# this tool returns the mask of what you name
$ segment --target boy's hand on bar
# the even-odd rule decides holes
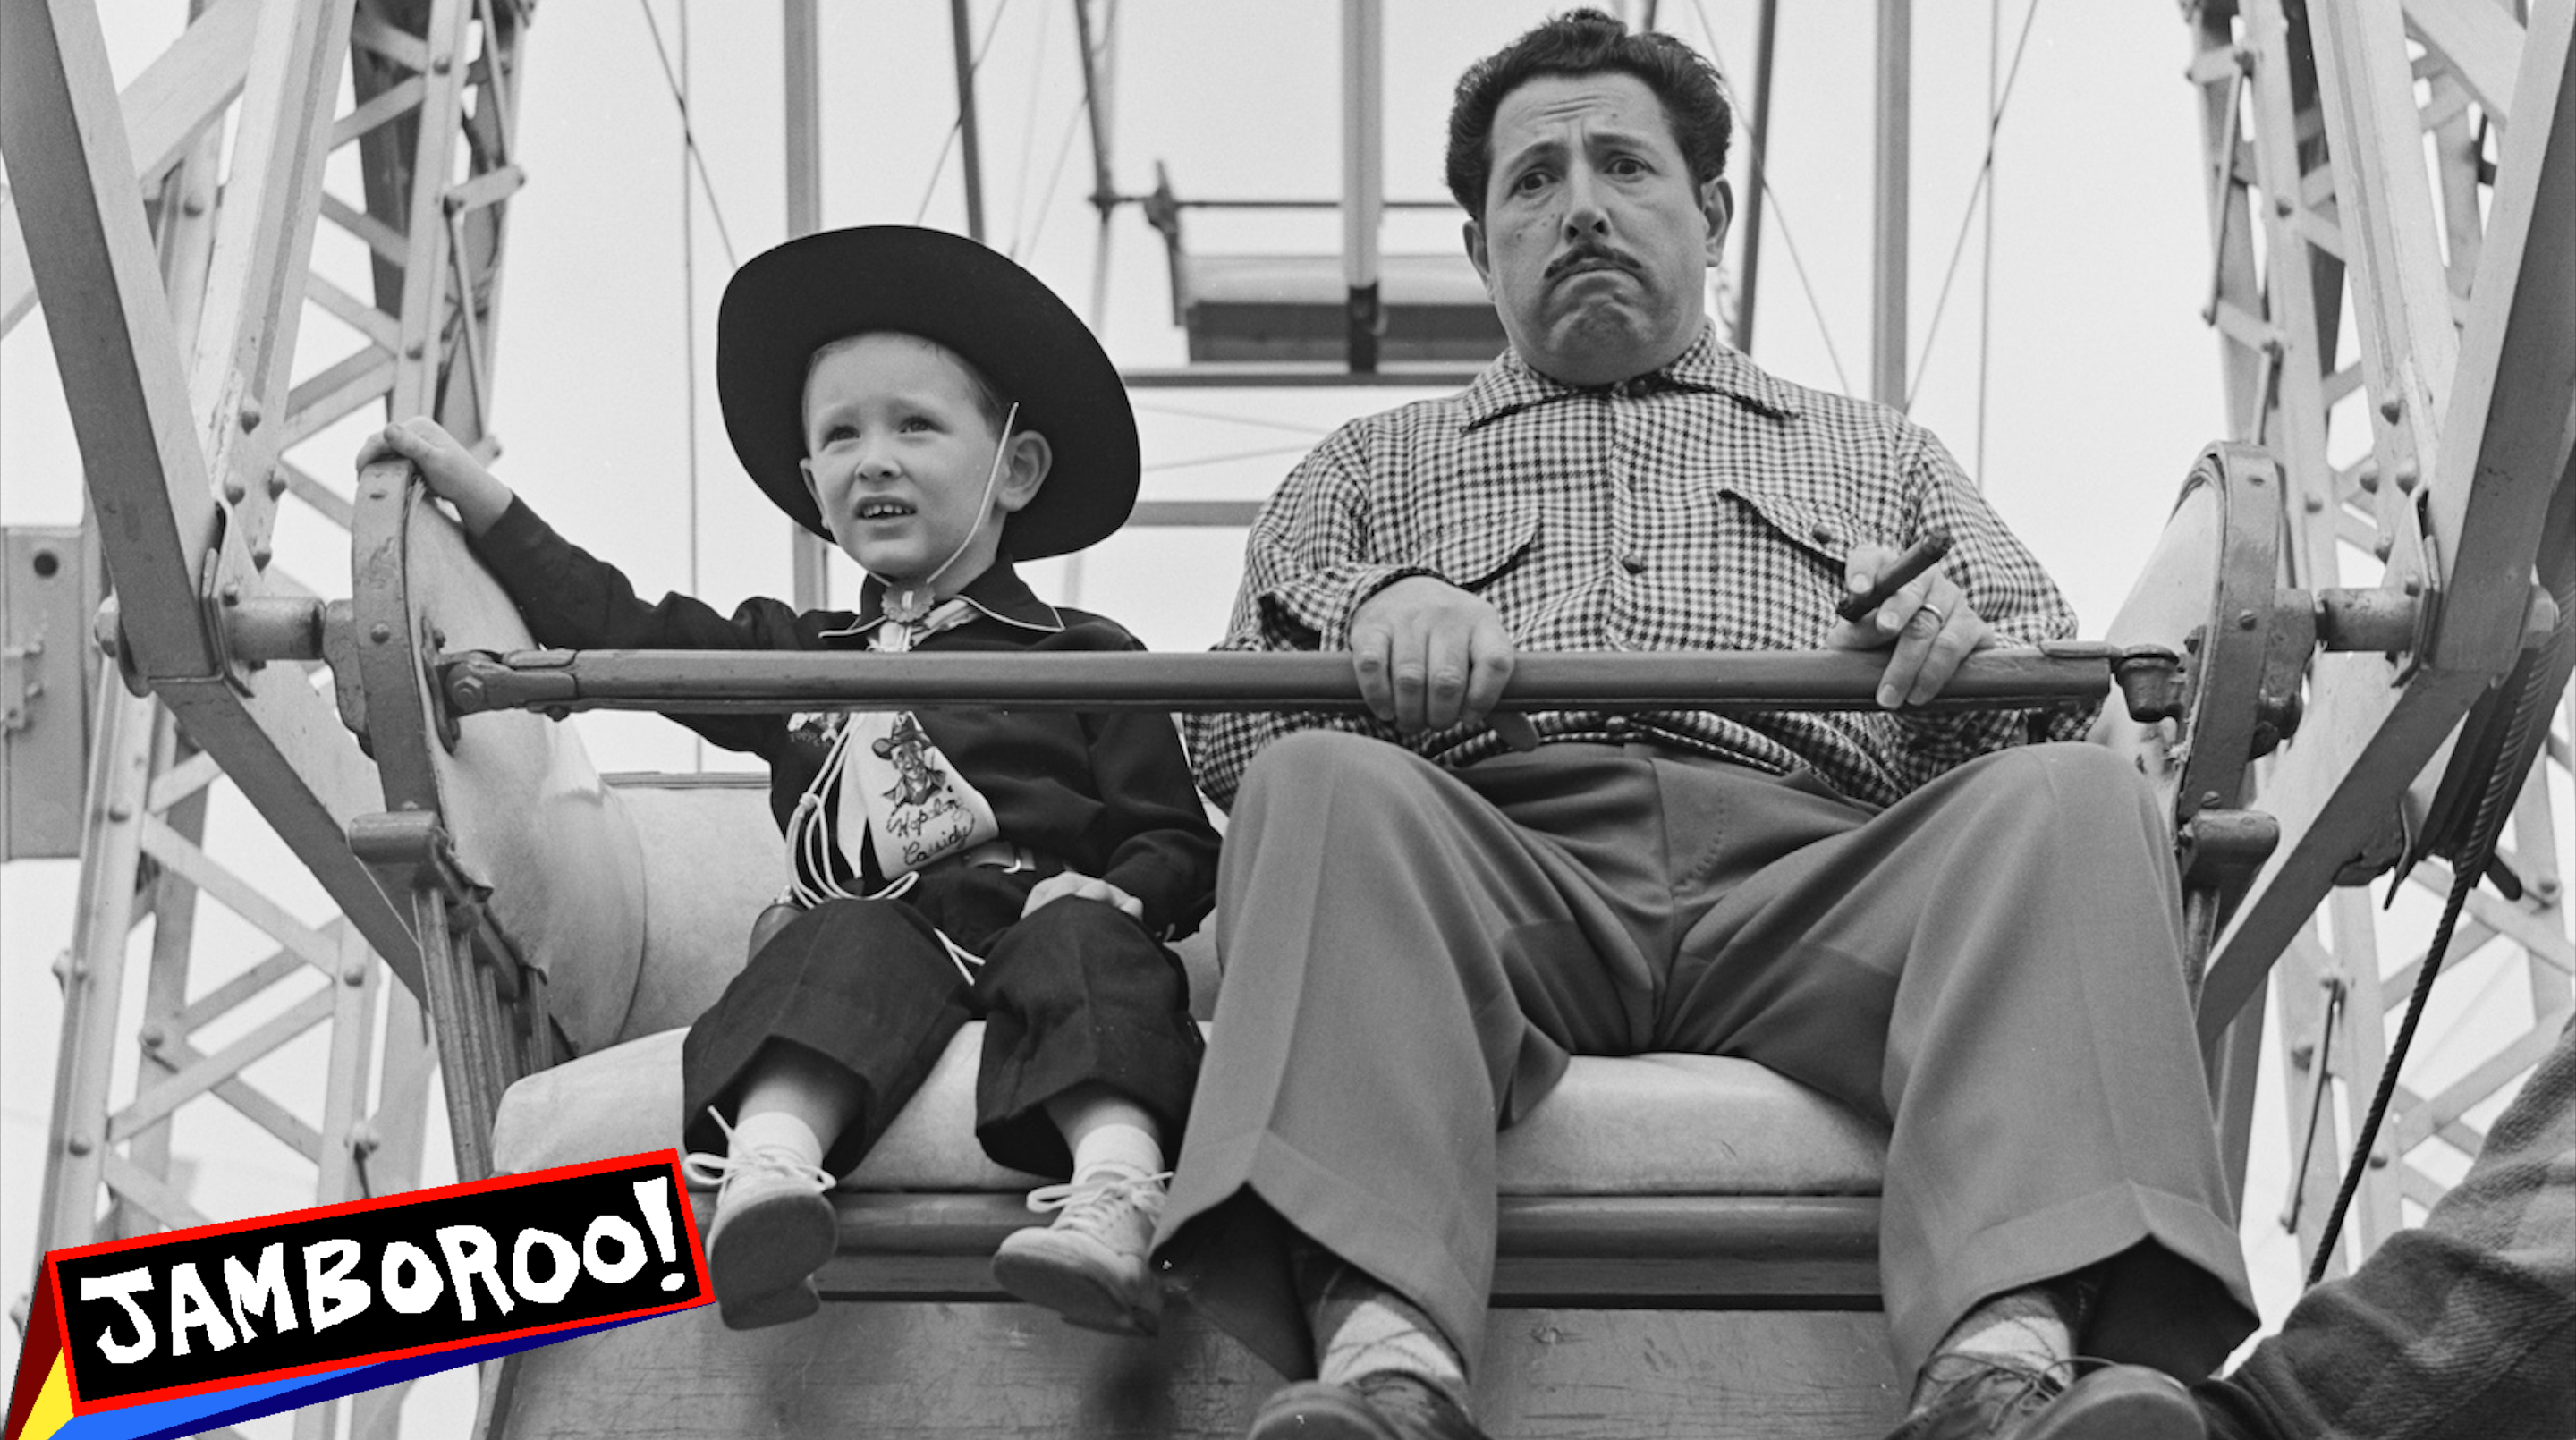
[[[1839,619],[1824,639],[1830,648],[1864,650],[1894,646],[1877,693],[1877,704],[1888,710],[1925,702],[1939,695],[1968,654],[1994,643],[1990,626],[1969,604],[1962,588],[1936,566],[1918,574],[1857,619]],[[1846,587],[1853,596],[1865,595],[1905,557],[1893,548],[1871,542],[1855,546],[1846,560]]]
[[[469,536],[481,536],[509,509],[514,493],[486,469],[479,460],[438,423],[426,417],[415,417],[386,426],[363,443],[356,462],[359,468],[396,456],[414,463],[432,493],[454,505]]]
[[[1141,903],[1118,887],[1103,880],[1068,870],[1043,879],[1031,891],[1024,904],[1023,919],[1054,900],[1070,897],[1094,900],[1110,905],[1141,923],[1143,918]]]

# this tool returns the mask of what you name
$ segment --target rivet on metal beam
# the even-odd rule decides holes
[[[450,73],[453,65],[452,57],[445,53],[441,53],[433,57],[431,64],[432,73],[443,75]]]
[[[267,493],[272,499],[281,498],[290,487],[290,481],[283,467],[272,471],[266,482]]]
[[[2385,561],[2393,554],[2394,544],[2393,538],[2384,534],[2375,540],[2373,550],[2375,558]]]
[[[2395,475],[2395,481],[2401,493],[2412,493],[2420,482],[2420,472],[2417,466],[2409,463],[2398,468]]]
[[[344,970],[342,977],[344,983],[353,988],[364,986],[367,978],[367,968],[362,965],[351,965]]]
[[[2378,412],[2384,420],[2393,423],[2400,419],[2404,410],[2403,401],[2399,396],[2391,395],[2380,400],[2378,404]]]
[[[2287,218],[2294,214],[2296,206],[2292,198],[2285,194],[2275,197],[2275,206],[2276,214],[2283,218]]]
[[[92,1151],[92,1144],[87,1137],[75,1135],[66,1139],[65,1148],[68,1153],[74,1156],[86,1156]]]
[[[2313,492],[2309,492],[2302,497],[2303,508],[2309,513],[2321,513],[2325,508],[2325,501],[2322,496]]]
[[[369,634],[372,642],[378,644],[388,643],[391,639],[392,631],[389,625],[382,623],[377,623],[371,627]]]
[[[226,582],[219,591],[221,602],[228,607],[238,607],[242,599],[241,586],[236,582]]]
[[[415,340],[406,346],[405,353],[406,357],[412,360],[419,360],[425,358],[425,341]]]
[[[255,430],[263,420],[263,410],[255,399],[245,399],[238,413],[238,424],[245,433]]]
[[[166,1043],[166,1033],[161,1026],[155,1024],[143,1027],[139,1033],[139,1040],[144,1049],[157,1050]]]
[[[255,568],[264,571],[272,561],[273,551],[269,545],[263,543],[253,547],[249,554]]]
[[[134,812],[130,805],[120,803],[109,806],[108,817],[112,822],[122,823],[132,819]]]
[[[239,504],[246,498],[247,490],[239,480],[226,480],[222,487],[222,493],[227,503]]]

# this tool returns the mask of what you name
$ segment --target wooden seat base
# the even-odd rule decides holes
[[[629,1440],[659,1436],[1080,1437],[1235,1440],[1280,1377],[1241,1347],[1188,1312],[1171,1313],[1159,1338],[1138,1341],[1076,1329],[1029,1305],[964,1303],[838,1303],[797,1324],[744,1334],[724,1330],[710,1307],[559,1343],[514,1357],[512,1382],[489,1393],[486,1434],[516,1440]],[[1763,1440],[1878,1440],[1896,1421],[1903,1398],[1877,1313],[1840,1311],[1612,1310],[1554,1306],[1495,1311],[1478,1368],[1477,1415],[1496,1440],[1539,1435],[1577,1440],[1633,1440],[1661,1436]]]
[[[1873,1197],[1505,1197],[1500,1201],[1496,1303],[1607,1308],[1876,1309],[1878,1200]],[[841,1227],[840,1253],[817,1278],[828,1299],[975,1302],[1008,1301],[986,1269],[994,1249],[1010,1231],[1039,1222],[1016,1196],[981,1193],[842,1193],[833,1196]],[[701,1234],[712,1221],[712,1194],[692,1195]]]

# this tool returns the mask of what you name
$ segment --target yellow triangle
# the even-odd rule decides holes
[[[65,1355],[58,1353],[21,1429],[9,1440],[48,1440],[73,1417]]]

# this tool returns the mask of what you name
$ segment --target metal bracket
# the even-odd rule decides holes
[[[120,680],[127,692],[138,698],[148,697],[153,692],[134,664],[131,648],[126,642],[118,597],[110,593],[102,602],[93,619],[91,636],[101,653],[115,662]]]
[[[2209,808],[2201,810],[2176,830],[2177,859],[2185,887],[2208,887],[2216,891],[2222,918],[2240,900],[2279,843],[2280,827],[2276,817],[2259,811]]]
[[[2426,661],[2438,625],[2441,603],[2441,568],[2438,536],[2427,526],[2423,526],[2418,516],[2424,572],[2419,581],[2409,580],[2409,592],[2417,601],[2414,631],[2411,642],[2392,679],[2392,687],[2403,688]]]
[[[2316,648],[2316,612],[2310,597],[2303,591],[2283,590],[2275,595],[2266,626],[2260,676],[2254,697],[2255,718],[2247,756],[2256,759],[2271,754],[2281,743],[2295,735],[2303,715],[2303,692],[2306,673]]]
[[[430,812],[408,810],[353,816],[347,831],[352,853],[405,891],[433,890],[445,901],[450,932],[468,935],[476,961],[493,971],[497,990],[505,1000],[517,1001],[522,995],[524,966],[515,948],[492,922],[487,907],[490,889],[470,882],[457,865],[452,841],[437,816]]]
[[[250,672],[262,668],[265,662],[237,657],[225,616],[225,608],[239,605],[243,597],[238,582],[219,582],[222,566],[222,552],[219,546],[208,550],[201,568],[198,601],[200,627],[220,675],[233,690],[245,696],[252,692]]]
[[[339,598],[324,605],[321,627],[322,656],[333,674],[336,707],[343,724],[355,737],[362,752],[373,760],[373,744],[368,728],[367,700],[361,670],[353,600]]]
[[[27,662],[42,658],[43,649],[42,639],[31,639],[18,645],[0,644],[0,734],[12,733],[29,728],[31,703],[44,692],[43,680]]]
[[[2114,678],[2121,691],[2127,714],[2134,720],[2146,724],[2184,719],[2187,687],[2181,656],[2167,647],[2142,645],[2127,647],[2113,663]]]
[[[447,753],[455,754],[460,738],[457,708],[452,706],[442,679],[441,655],[446,641],[445,633],[424,614],[420,620],[420,642],[417,646],[430,727]]]

